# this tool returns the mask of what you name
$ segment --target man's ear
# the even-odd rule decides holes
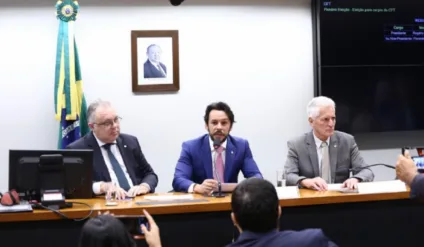
[[[278,206],[278,218],[282,217],[281,216],[282,210],[281,211],[281,206]]]
[[[89,128],[92,130],[93,130],[94,126],[94,124],[92,123],[88,123]]]

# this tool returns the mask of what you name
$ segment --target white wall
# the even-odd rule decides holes
[[[164,0],[159,4],[149,1],[137,4],[132,1],[123,1],[119,7],[115,1],[94,1],[81,1],[80,15],[76,25],[77,42],[79,49],[86,97],[89,102],[99,97],[112,101],[122,117],[122,131],[138,137],[145,155],[159,176],[158,192],[170,190],[175,165],[179,155],[182,142],[205,133],[204,124],[202,119],[206,105],[213,101],[224,100],[232,107],[237,121],[232,133],[248,139],[257,162],[266,179],[275,180],[275,170],[283,165],[287,151],[286,140],[309,130],[306,120],[305,105],[313,95],[312,36],[310,0],[281,1],[277,0],[231,0],[231,6],[222,1],[197,1],[195,5],[189,0],[181,7],[173,7]],[[3,105],[0,109],[2,136],[0,144],[0,192],[8,188],[8,149],[56,149],[58,123],[54,120],[53,94],[55,54],[58,23],[54,15],[54,2],[46,0],[36,1],[29,5],[23,0],[3,0],[0,5],[0,98]],[[173,94],[132,95],[131,87],[130,31],[144,29],[178,29],[180,37],[180,92]],[[392,163],[398,152],[387,150],[381,152],[367,151],[363,153],[368,162],[383,161]],[[388,175],[382,170],[375,178],[384,179]]]

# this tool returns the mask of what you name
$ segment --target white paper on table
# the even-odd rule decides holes
[[[376,193],[380,193],[401,192],[406,192],[407,190],[405,183],[399,180],[393,180],[389,181],[383,181],[373,182],[359,183],[358,186],[359,193],[363,194]]]
[[[358,193],[358,190],[356,189],[349,189],[345,187],[342,187],[343,184],[341,183],[338,183],[334,184],[329,184],[327,185],[328,191],[337,191],[345,193]]]
[[[276,187],[277,194],[279,199],[285,199],[296,198],[300,198],[299,190],[297,186],[287,186],[285,187]]]
[[[330,184],[326,185],[328,186],[328,191],[341,191],[339,190],[343,188],[341,187],[342,185],[341,183],[338,183],[334,184]]]
[[[20,212],[29,212],[33,211],[32,206],[29,204],[21,204],[9,206],[4,206],[0,204],[0,213]]]
[[[167,195],[149,196],[144,196],[144,199],[148,200],[157,201],[164,201],[181,200],[190,200],[194,199],[193,195],[189,194],[190,195]]]

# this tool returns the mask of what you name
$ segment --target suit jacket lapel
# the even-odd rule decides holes
[[[92,132],[91,132],[86,136],[87,140],[87,145],[93,149],[93,167],[97,173],[100,173],[104,177],[106,181],[111,181],[110,175],[107,169],[107,167],[102,154],[102,151],[97,142]]]
[[[212,163],[212,157],[211,148],[209,142],[209,135],[206,135],[202,143],[202,147],[201,148],[203,165],[205,170],[206,176],[206,178],[210,178],[211,179],[213,178]]]
[[[338,142],[338,138],[336,134],[332,134],[334,135],[330,137],[330,140],[329,153],[330,159],[331,177],[334,182],[335,180],[335,174],[337,162],[337,156]]]
[[[320,176],[319,167],[319,163],[318,159],[316,143],[315,142],[312,131],[311,132],[307,134],[306,139],[307,147],[309,154],[310,159],[313,172],[315,177]]]
[[[137,185],[137,180],[133,169],[132,169],[136,164],[131,165],[130,162],[130,158],[132,154],[130,150],[124,142],[124,140],[120,137],[118,137],[117,140],[117,145],[118,147],[124,162],[124,164],[127,169],[127,171],[134,185]]]
[[[223,182],[229,181],[230,176],[231,174],[231,170],[233,167],[233,163],[236,152],[237,151],[235,147],[232,143],[229,136],[227,137],[227,141],[225,153],[225,161],[224,180]]]

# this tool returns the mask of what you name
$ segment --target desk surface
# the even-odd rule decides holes
[[[143,215],[142,209],[147,209],[149,213],[153,215],[158,214],[175,214],[204,212],[231,211],[230,196],[218,198],[205,197],[201,195],[194,195],[194,198],[200,198],[209,200],[206,202],[193,202],[169,204],[147,205],[137,205],[136,202],[146,200],[141,196],[136,198],[131,201],[122,201],[116,206],[105,206],[104,198],[100,198],[75,200],[69,200],[69,202],[80,202],[85,203],[91,206],[93,211],[91,217],[95,216],[100,212],[104,212],[108,211],[117,215]],[[384,193],[376,194],[344,194],[339,192],[331,191],[322,192],[303,189],[300,189],[300,198],[290,199],[284,199],[280,200],[280,205],[284,207],[289,207],[324,204],[345,203],[405,199],[409,198],[409,192]],[[14,213],[0,214],[0,222],[28,221],[51,220],[57,220],[62,219],[62,217],[48,210],[34,210],[34,212],[28,213]],[[87,217],[91,209],[84,205],[74,204],[73,208],[59,210],[68,217],[74,219]],[[172,194],[176,195],[181,193],[163,193],[166,194]]]

